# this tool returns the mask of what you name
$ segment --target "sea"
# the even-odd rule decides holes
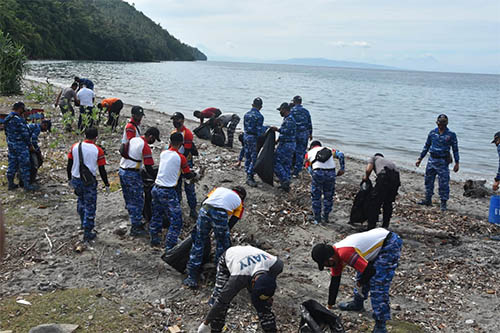
[[[94,81],[96,95],[103,97],[120,97],[126,104],[137,105],[167,113],[181,112],[188,118],[193,118],[193,111],[215,106],[225,113],[235,113],[242,117],[249,110],[255,96],[263,99],[262,111],[266,125],[280,126],[282,119],[276,108],[283,102],[289,102],[295,94],[302,96],[303,106],[310,111],[313,124],[313,137],[351,157],[366,159],[379,151],[403,168],[424,173],[425,161],[419,169],[414,165],[430,130],[434,129],[437,116],[443,113],[449,117],[449,128],[457,134],[460,153],[460,172],[451,175],[454,180],[485,179],[491,183],[496,174],[499,161],[495,145],[490,143],[495,132],[500,131],[500,75],[363,69],[207,61],[203,62],[164,62],[142,63],[80,61],[30,61],[27,78],[43,82],[48,81],[60,87],[71,85],[74,75]],[[243,128],[242,120],[238,127]]]

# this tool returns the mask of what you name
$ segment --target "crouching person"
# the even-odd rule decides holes
[[[230,234],[229,232],[232,226],[242,217],[243,211],[243,202],[246,196],[246,190],[240,186],[236,186],[231,189],[220,187],[215,189],[209,193],[203,202],[197,219],[196,226],[192,233],[193,244],[190,252],[190,256],[187,265],[188,277],[183,281],[184,285],[196,289],[204,254],[204,247],[212,229],[216,240],[216,248],[215,259],[217,263],[219,258],[231,245]]]
[[[252,303],[257,312],[261,326],[264,332],[277,332],[275,316],[272,310],[273,296],[276,289],[276,279],[283,269],[283,262],[276,257],[260,249],[250,246],[235,246],[230,248],[222,254],[218,262],[215,286],[211,297],[208,303],[212,306],[203,323],[198,327],[198,333],[221,333],[225,324],[225,319],[230,303],[233,299],[242,289],[247,288],[250,293]]]
[[[312,258],[318,265],[319,271],[328,266],[331,271],[331,280],[329,289],[328,304],[329,309],[335,304],[341,279],[341,274],[346,263],[357,270],[357,286],[354,290],[354,301],[339,303],[339,309],[349,311],[362,311],[364,302],[370,294],[373,311],[373,316],[376,322],[373,333],[387,333],[386,321],[390,319],[389,288],[399,261],[402,245],[402,241],[398,235],[383,228],[376,228],[369,231],[351,235],[333,245],[317,244],[313,247]]]
[[[82,142],[74,143],[68,155],[67,172],[68,179],[73,187],[78,198],[77,205],[77,211],[80,217],[81,227],[84,231],[84,241],[88,241],[92,240],[97,236],[94,231],[97,194],[97,189],[96,172],[98,168],[101,177],[108,191],[110,186],[107,178],[107,174],[105,168],[106,161],[103,149],[95,144],[98,133],[96,128],[91,127],[85,130],[85,135],[86,139]],[[91,183],[85,184],[80,172],[85,172],[85,166],[93,178]]]

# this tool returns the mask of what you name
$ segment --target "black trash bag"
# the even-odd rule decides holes
[[[269,129],[266,133],[264,139],[264,143],[257,157],[254,168],[255,171],[262,180],[264,182],[272,186],[273,186],[274,168],[274,160],[275,138],[275,132]]]
[[[189,258],[190,251],[193,243],[191,235],[179,243],[174,247],[161,256],[162,260],[175,269],[180,273],[184,273],[188,262]],[[204,247],[203,261],[201,262],[206,263],[210,261],[211,244],[210,238],[208,237]]]
[[[372,191],[373,187],[372,183],[369,178],[367,181],[363,180],[360,185],[360,190],[356,195],[354,199],[350,214],[350,219],[349,224],[361,223],[365,222],[368,218],[368,210],[370,203],[370,195]]]
[[[194,129],[193,132],[197,137],[201,139],[210,140],[211,138],[211,130],[209,122],[207,122],[203,124]]]
[[[219,146],[223,147],[225,144],[226,139],[224,131],[223,132],[222,128],[217,127],[213,129],[211,137],[211,143],[217,146]]]
[[[331,312],[326,308],[316,301],[312,299],[302,303],[300,307],[301,319],[299,329],[299,333],[322,333],[326,332],[333,333],[344,333],[345,331],[340,319],[340,317]]]

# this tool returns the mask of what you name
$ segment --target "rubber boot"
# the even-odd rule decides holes
[[[427,197],[423,200],[417,203],[417,204],[427,206],[432,206],[432,202],[431,197],[425,196]]]
[[[198,276],[197,272],[191,271],[193,270],[188,270],[188,274],[187,278],[183,280],[183,284],[188,287],[193,289],[198,287]]]
[[[442,212],[447,211],[447,201],[445,200],[441,200],[440,207],[440,209]]]
[[[14,183],[14,178],[9,177],[7,178],[8,180],[8,190],[10,191],[14,190],[18,188],[18,185]]]
[[[387,333],[386,322],[384,321],[379,321],[377,319],[373,330],[372,333]]]
[[[364,300],[359,296],[355,295],[353,300],[349,302],[343,302],[339,303],[338,308],[343,311],[363,311],[364,309]]]
[[[144,229],[144,225],[142,224],[140,225],[136,225],[131,227],[130,234],[130,236],[136,237],[145,236],[149,233]]]
[[[257,187],[257,184],[254,179],[253,176],[248,176],[246,182],[246,184],[252,187]]]

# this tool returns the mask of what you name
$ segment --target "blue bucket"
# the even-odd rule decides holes
[[[489,222],[495,224],[500,224],[500,195],[496,195],[491,197],[489,211]]]

